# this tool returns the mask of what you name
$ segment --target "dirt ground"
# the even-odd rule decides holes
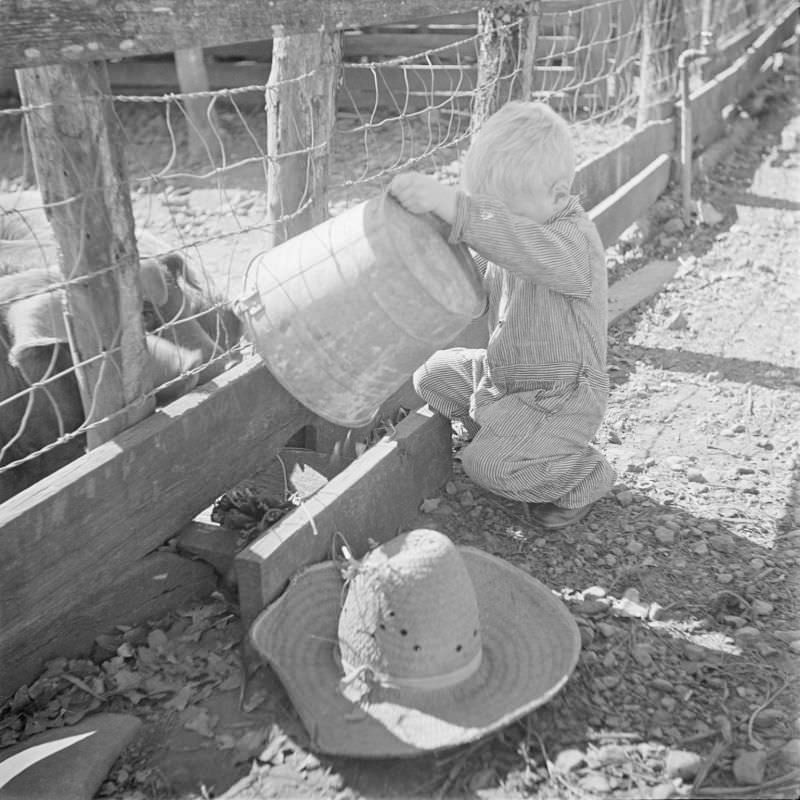
[[[800,96],[796,74],[776,73],[755,132],[695,185],[705,216],[683,227],[674,191],[658,201],[650,218],[651,237],[642,245],[628,239],[608,254],[611,279],[654,257],[678,258],[679,274],[654,300],[624,317],[609,331],[610,404],[597,441],[619,472],[618,483],[583,522],[564,532],[545,533],[527,523],[520,507],[474,486],[460,471],[456,453],[452,480],[427,501],[418,523],[441,530],[458,542],[484,548],[529,571],[562,597],[578,621],[583,645],[579,664],[565,688],[547,705],[488,740],[463,749],[413,761],[369,762],[316,757],[275,676],[262,667],[243,686],[238,647],[242,633],[235,604],[218,595],[205,604],[100,639],[90,659],[51,662],[46,673],[0,711],[0,744],[10,744],[45,727],[72,722],[97,709],[129,711],[145,719],[144,733],[121,757],[97,796],[140,800],[292,798],[464,797],[495,798],[794,798],[800,791],[800,317]]]

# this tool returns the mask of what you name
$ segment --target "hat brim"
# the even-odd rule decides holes
[[[472,742],[496,731],[548,701],[564,686],[578,659],[581,644],[577,624],[564,604],[543,584],[506,561],[470,547],[458,547],[474,585],[479,608],[483,653],[480,669],[462,684],[446,690],[420,691],[375,687],[359,701],[357,694],[340,687],[342,672],[336,658],[338,620],[343,582],[337,565],[328,561],[299,572],[282,596],[258,616],[249,632],[255,649],[269,662],[283,684],[309,734],[313,750],[332,755],[367,758],[408,757]]]

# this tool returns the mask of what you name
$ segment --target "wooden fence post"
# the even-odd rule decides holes
[[[188,97],[181,102],[185,108],[189,132],[188,144],[190,157],[195,161],[201,159],[211,157],[215,163],[219,154],[217,141],[213,131],[213,123],[209,116],[210,97]],[[205,63],[203,47],[175,50],[174,55],[176,71],[181,93],[208,92],[210,87]]]
[[[523,100],[531,100],[533,92],[536,50],[539,28],[539,22],[541,11],[541,0],[528,0],[524,5],[524,18],[521,23],[519,34],[519,63],[521,72],[519,97]]]
[[[87,422],[93,425],[126,407],[126,411],[87,431],[88,447],[94,447],[152,412],[156,401],[142,399],[152,389],[142,319],[138,255],[119,124],[114,113],[105,61],[19,69],[16,74],[24,104],[38,107],[27,112],[27,126],[37,181],[58,246],[60,267],[67,284],[66,295],[73,349],[84,365],[77,371]]]
[[[332,136],[334,131],[341,47],[340,34],[324,30],[313,33],[292,35],[276,35],[273,40],[272,63],[265,96],[267,123],[268,191],[268,247],[272,247],[324,220],[328,216],[327,193]]]
[[[479,39],[476,86],[472,112],[471,126],[473,133],[478,131],[484,122],[498,107],[500,80],[508,55],[508,31],[502,19],[502,9],[479,8],[478,13],[477,31]]]

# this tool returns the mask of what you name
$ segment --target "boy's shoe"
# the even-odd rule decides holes
[[[531,522],[549,530],[561,529],[576,523],[585,517],[593,507],[594,503],[590,503],[584,506],[576,508],[567,508],[548,503],[526,503],[527,515]]]

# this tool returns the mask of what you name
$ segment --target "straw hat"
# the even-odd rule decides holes
[[[364,757],[412,756],[473,741],[504,726],[548,701],[563,687],[577,660],[580,648],[578,627],[565,606],[547,587],[504,560],[469,547],[456,547],[444,534],[422,528],[400,535],[368,553],[361,562],[323,562],[296,574],[285,593],[256,619],[250,633],[254,646],[278,674],[311,737],[311,748],[333,755]]]

